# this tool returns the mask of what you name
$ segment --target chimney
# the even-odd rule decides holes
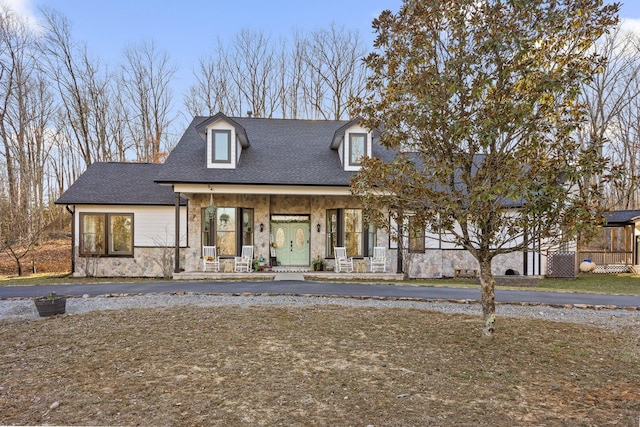
[[[252,111],[247,111],[247,113],[246,113],[249,118],[253,117],[252,116]]]

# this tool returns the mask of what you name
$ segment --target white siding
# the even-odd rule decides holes
[[[426,233],[425,231],[425,249],[439,249],[441,245],[440,242],[440,235],[435,233],[432,233],[427,231]]]
[[[175,241],[174,239],[175,231],[175,207],[138,207],[134,214],[134,246],[173,246]],[[181,207],[180,220],[180,242],[181,246],[186,246],[187,224],[187,212],[186,207]]]
[[[341,156],[341,160],[345,170],[348,171],[358,171],[362,168],[359,166],[350,166],[349,163],[350,154],[349,151],[349,138],[351,133],[363,133],[367,135],[366,140],[366,149],[368,156],[371,156],[372,148],[372,133],[367,129],[359,125],[355,125],[346,130],[344,139],[339,150]]]
[[[206,161],[207,163],[207,168],[224,169],[235,169],[239,156],[240,145],[237,141],[235,129],[232,125],[224,120],[219,120],[208,126],[206,130],[207,132],[207,151],[206,149],[207,157]],[[231,152],[230,155],[231,163],[215,163],[211,162],[211,151],[212,147],[211,134],[211,129],[222,130],[231,130],[230,139],[230,148]]]

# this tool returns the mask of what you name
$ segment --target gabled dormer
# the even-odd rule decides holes
[[[218,113],[199,124],[196,129],[206,144],[206,164],[207,168],[216,169],[235,169],[240,159],[242,150],[250,147],[249,141],[245,129],[236,122],[222,113]]]
[[[370,157],[372,152],[372,145],[373,133],[360,125],[360,118],[355,118],[336,130],[331,145],[331,149],[338,151],[341,163],[345,171],[360,171],[361,159],[364,157]]]

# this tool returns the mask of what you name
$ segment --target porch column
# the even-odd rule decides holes
[[[175,262],[174,273],[180,273],[180,193],[175,193],[175,231],[174,244],[175,248],[174,259]]]
[[[404,216],[401,211],[398,216],[397,226],[398,230],[397,259],[396,273],[404,273],[403,268],[403,253],[405,248],[404,245],[404,229],[403,224],[404,220]]]

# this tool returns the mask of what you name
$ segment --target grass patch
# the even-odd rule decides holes
[[[479,317],[441,314],[419,310],[323,306],[315,307],[183,307],[168,309],[139,309],[97,312],[42,320],[0,322],[0,357],[0,424],[106,425],[357,425],[393,426],[404,425],[635,425],[640,414],[640,337],[637,331],[604,329],[593,326],[501,318],[496,336],[490,340],[479,337]]]
[[[625,295],[640,295],[640,275],[628,274],[583,274],[574,279],[557,279],[545,278],[541,279],[537,287],[527,287],[497,286],[498,289],[508,289],[534,291],[536,290],[545,291],[612,294]],[[421,280],[411,280],[410,283],[422,286],[443,286],[476,288],[479,286],[474,279],[441,279]]]
[[[41,273],[21,276],[9,275],[11,276],[0,276],[0,286],[31,286],[46,285],[69,284],[115,283],[151,282],[161,281],[159,279],[114,277],[108,278],[86,277],[74,277],[69,273]]]
[[[633,295],[640,295],[640,275],[627,274],[583,274],[575,279],[545,279],[540,282],[539,289],[544,290],[610,294]]]

